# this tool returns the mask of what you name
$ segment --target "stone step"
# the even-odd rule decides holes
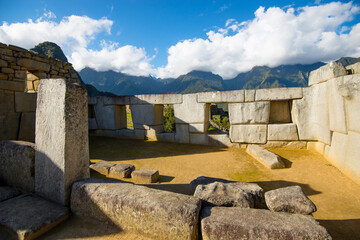
[[[268,168],[272,169],[276,169],[285,168],[285,165],[281,159],[281,157],[269,151],[264,148],[257,145],[248,145],[247,150],[246,150],[249,155],[250,153],[250,155],[261,163]]]
[[[69,217],[69,212],[68,208],[47,200],[46,200],[35,195],[21,195],[19,196],[0,203],[0,226],[4,227],[11,232],[10,235],[16,236],[15,239],[34,239],[52,228]]]

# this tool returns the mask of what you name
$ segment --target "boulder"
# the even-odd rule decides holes
[[[71,198],[71,210],[76,215],[87,218],[93,218],[103,222],[114,224],[124,230],[136,232],[156,239],[172,239],[176,240],[191,239],[197,239],[198,235],[198,219],[201,206],[200,200],[191,196],[165,191],[127,183],[120,183],[107,180],[93,179],[88,179],[73,183]]]
[[[100,174],[107,175],[109,174],[110,168],[114,167],[115,165],[115,164],[105,161],[99,161],[94,164],[92,164],[91,163],[90,168],[93,170],[100,173]]]
[[[283,212],[303,214],[307,215],[311,214],[317,210],[313,202],[305,195],[300,186],[290,186],[292,187],[287,187],[269,191],[265,193],[265,200],[268,207],[271,211],[278,212]]]
[[[267,126],[264,124],[258,124],[250,125],[246,124],[244,125],[231,125],[229,134],[232,142],[241,143],[255,143],[262,144],[266,143],[267,139]]]
[[[273,169],[277,169],[286,167],[285,166],[285,164],[284,164],[279,156],[259,146],[255,145],[248,145],[247,149],[246,151],[253,157],[261,163],[268,168]]]
[[[111,167],[110,166],[109,173],[109,177],[114,178],[129,178],[131,177],[131,173],[135,170],[135,166],[131,164],[123,163],[119,163],[121,164],[117,164]]]
[[[21,192],[17,189],[12,187],[6,186],[0,186],[0,202],[4,201],[11,198],[15,197],[21,194]]]
[[[205,206],[216,206],[235,207],[239,207],[248,208],[253,207],[253,202],[251,202],[251,195],[240,188],[235,185],[237,184],[227,183],[216,182],[206,185],[198,185],[194,193],[194,197],[200,198]]]
[[[327,230],[323,227],[311,216],[306,216],[298,214],[282,213],[259,209],[232,207],[234,208],[218,207],[205,207],[201,213],[201,230],[203,240],[218,239],[226,240],[241,239],[274,239],[281,240],[290,239],[297,240],[310,239],[327,240],[332,239]]]
[[[233,181],[227,180],[225,179],[217,178],[202,176],[200,176],[190,182],[190,187],[194,190],[196,189],[198,185],[205,185],[216,182],[228,183],[235,182]]]
[[[159,181],[160,179],[159,172],[158,170],[146,169],[139,169],[137,170],[136,170],[131,173],[131,177],[133,178],[136,183],[145,184],[154,183]]]

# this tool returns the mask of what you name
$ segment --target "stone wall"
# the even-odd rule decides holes
[[[0,43],[0,100],[1,104],[0,113],[0,140],[22,140],[34,142],[35,136],[35,123],[36,95],[40,79],[51,78],[65,78],[69,81],[78,83],[80,82],[76,73],[71,64],[52,58],[47,57],[19,47],[11,45],[7,45]]]

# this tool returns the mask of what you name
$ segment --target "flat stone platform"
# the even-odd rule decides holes
[[[315,204],[318,210],[313,215],[317,221],[329,231],[333,239],[354,239],[354,236],[360,236],[360,194],[360,186],[352,181],[333,166],[320,154],[307,150],[277,149],[267,149],[282,157],[286,168],[273,170],[267,168],[246,153],[246,149],[232,148],[222,148],[203,146],[117,139],[101,137],[90,137],[90,155],[92,163],[103,160],[113,163],[129,163],[135,165],[137,169],[157,169],[160,173],[160,183],[144,185],[158,189],[187,194],[193,194],[193,190],[189,184],[192,180],[200,176],[204,176],[227,179],[234,181],[253,182],[258,184],[266,191],[289,186],[300,185],[306,194]],[[108,240],[113,239],[148,240],[147,236],[139,236],[100,222],[95,222],[70,216],[70,219],[62,223],[38,239],[103,239]],[[100,174],[92,173],[92,177],[105,178]],[[131,178],[120,180],[130,182]]]

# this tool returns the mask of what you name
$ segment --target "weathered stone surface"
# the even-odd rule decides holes
[[[89,177],[89,160],[88,137],[88,113],[87,94],[85,89],[79,85],[75,84],[69,83],[64,79],[43,79],[40,83],[37,102],[36,121],[36,145],[37,149],[35,157],[36,158],[35,173],[35,192],[40,195],[64,205],[68,204],[71,184],[77,180]]]
[[[175,141],[181,143],[188,143],[190,142],[189,129],[189,125],[187,124],[176,124],[176,128]]]
[[[26,141],[31,142],[35,142],[35,120],[36,122],[35,116],[35,112],[24,112],[26,113],[22,113],[21,116],[20,127],[18,135],[18,140]]]
[[[283,100],[298,99],[303,97],[303,95],[302,88],[270,88],[268,89],[260,89],[256,90],[255,97],[255,101],[274,100]]]
[[[349,65],[345,67],[347,70],[351,70],[352,72],[352,74],[360,74],[360,64],[359,62],[351,65]]]
[[[267,131],[267,126],[265,125],[231,125],[230,130],[230,138],[232,142],[251,143],[266,143]]]
[[[0,67],[7,67],[8,65],[7,61],[5,61],[1,59],[0,60]]]
[[[88,105],[96,105],[97,103],[97,99],[99,98],[103,98],[101,97],[96,97],[88,96]]]
[[[200,176],[190,182],[190,186],[194,191],[199,185],[204,186],[206,186],[215,183],[215,182],[223,184],[227,186],[229,186],[239,188],[246,192],[250,197],[249,199],[251,208],[252,207],[259,208],[266,208],[266,205],[264,195],[264,191],[259,185],[254,183],[238,182],[228,180],[219,178],[215,178],[203,176]]]
[[[339,87],[343,85],[343,77],[332,79],[327,81],[327,94],[328,92],[327,98],[329,109],[329,127],[331,131],[334,131],[346,134],[347,132],[345,105],[344,99],[342,96],[339,92]]]
[[[15,106],[14,95],[9,93],[0,92],[0,101],[1,105],[0,110],[0,140],[6,140],[11,139],[15,140],[17,138],[17,134],[20,114],[19,113],[15,113]]]
[[[114,165],[116,164],[105,161],[99,161],[94,164],[92,164],[91,163],[90,168],[93,170],[100,173],[100,174],[107,175],[109,174],[110,168],[116,166]]]
[[[317,152],[321,154],[324,154],[325,148],[325,144],[321,142],[308,142],[307,144],[307,148],[308,150],[312,150]],[[333,133],[332,141],[333,141],[334,135]]]
[[[309,82],[309,86],[323,82],[324,82],[330,79],[346,75],[347,73],[345,68],[341,63],[335,62],[330,62],[330,63],[315,70],[311,72],[310,71]]]
[[[229,119],[231,124],[239,124],[268,123],[269,121],[270,107],[270,103],[268,102],[253,102],[249,103],[232,103],[228,105],[229,109]]]
[[[183,103],[181,104],[174,104],[174,108],[175,122],[178,123],[205,123],[209,121],[209,112],[210,104],[204,103],[198,103],[197,100],[197,94],[187,94],[183,95]]]
[[[12,187],[6,186],[0,186],[0,202],[4,201],[8,199],[13,198],[20,195],[22,193],[17,189]]]
[[[16,234],[17,239],[34,239],[38,237],[49,230],[68,218],[69,212],[67,208],[33,195],[23,195],[16,198],[0,203],[0,212],[2,213],[0,216],[0,224],[6,227]]]
[[[37,94],[35,93],[29,93],[19,92],[15,92],[15,111],[18,112],[35,112],[36,110],[36,104]]]
[[[283,141],[287,141],[298,140],[298,136],[296,124],[289,123],[291,124],[270,124],[268,125],[267,138],[268,140]]]
[[[205,123],[190,123],[189,126],[189,132],[192,133],[203,133],[207,132],[207,131],[209,127],[209,123],[207,122]]]
[[[292,187],[287,187],[269,191],[265,193],[265,200],[268,207],[271,211],[278,212],[284,212],[302,214],[306,215],[311,214],[317,210],[314,204],[304,193],[300,186],[290,186]]]
[[[141,186],[125,183],[121,183],[107,182],[96,179],[83,180],[72,185],[71,205],[71,209],[74,214],[84,217],[97,219],[101,221],[114,224],[125,230],[135,231],[155,239],[182,239],[197,239],[198,235],[198,218],[201,204],[200,200],[191,196],[153,189]]]
[[[245,91],[243,90],[237,90],[235,91],[225,91],[209,92],[205,92],[197,93],[198,97],[198,102],[201,103],[220,103],[239,102],[244,102]]]
[[[155,125],[162,125],[163,123],[163,105],[156,104],[156,105],[149,104],[147,105],[131,105],[131,111],[133,123],[135,124],[150,125],[150,126]]]
[[[213,146],[224,147],[232,147],[234,144],[231,142],[228,134],[208,134],[208,144]]]
[[[209,145],[208,144],[208,136],[207,134],[195,133],[190,133],[190,144]]]
[[[216,206],[235,207],[239,207],[248,208],[253,207],[250,200],[251,198],[250,194],[233,184],[228,184],[219,182],[215,182],[207,185],[198,185],[194,193],[194,197],[200,198],[205,206]]]
[[[0,179],[6,184],[20,189],[25,192],[34,192],[34,174],[35,152],[35,146],[33,143],[20,141],[9,141],[5,140],[0,142]]]
[[[136,169],[138,170],[134,170],[131,174],[132,179],[133,178],[136,183],[145,184],[154,183],[159,181],[160,179],[159,171],[158,170],[148,169]]]
[[[245,102],[251,102],[255,101],[255,98],[256,90],[245,90]]]
[[[247,149],[246,151],[253,157],[265,166],[271,169],[273,169],[284,168],[285,166],[280,157],[280,156],[277,155],[259,146],[255,145],[248,145]]]
[[[360,101],[360,74],[356,74],[352,75],[344,76],[344,82],[343,86],[339,86],[339,91],[345,99],[346,113],[346,117],[348,130],[353,131],[360,133],[360,113],[359,109]],[[345,95],[344,93],[344,89],[346,93]]]
[[[129,178],[131,177],[131,173],[135,170],[135,166],[131,164],[124,163],[120,163],[115,165],[111,167],[110,166],[109,173],[109,177],[114,178]]]
[[[25,88],[25,86],[24,82],[11,81],[5,80],[0,80],[0,89],[11,90],[11,91],[24,92]]]
[[[270,104],[270,117],[269,119],[270,123],[290,123],[291,121],[289,101],[271,101]]]
[[[278,148],[295,149],[306,149],[307,147],[307,142],[305,141],[267,141],[266,144],[260,144],[259,146],[266,148]]]
[[[97,123],[96,118],[88,118],[88,124],[89,130],[94,130],[98,129],[98,127]]]
[[[176,104],[182,103],[182,95],[180,94],[153,94],[149,95],[140,95],[130,96],[130,104]]]
[[[145,136],[145,130],[137,129],[132,130],[130,129],[122,129],[120,130],[116,130],[116,137],[123,138],[137,139],[141,139],[143,140]]]
[[[359,162],[360,156],[360,149],[359,145],[360,141],[360,133],[356,132],[349,131],[348,136],[348,141],[346,149],[347,149],[346,156],[346,168],[346,172],[349,172],[349,176],[359,183],[360,183],[360,160]]]
[[[175,142],[175,132],[167,132],[165,133],[160,133],[155,136],[157,136],[157,140],[159,141],[168,142]]]
[[[18,59],[17,61],[17,65],[28,68],[26,69],[29,70],[36,70],[43,71],[47,72],[50,71],[50,65],[47,63],[37,61],[30,59],[26,59],[22,58],[24,59]]]
[[[98,128],[103,129],[115,130],[118,129],[126,128],[126,124],[125,127],[123,123],[127,121],[121,120],[121,118],[126,120],[126,110],[124,113],[124,108],[119,107],[121,106],[111,105],[104,105],[104,101],[103,103],[104,98],[99,97],[99,98],[96,105],[94,105],[94,109],[98,126]]]
[[[204,240],[217,239],[222,239],[226,240],[235,239],[275,239],[279,240],[292,239],[296,240],[309,239],[317,239],[319,240],[332,239],[331,237],[325,228],[319,225],[313,217],[296,214],[283,213],[257,209],[233,207],[235,208],[219,207],[205,207],[201,213],[201,226],[202,236]]]

